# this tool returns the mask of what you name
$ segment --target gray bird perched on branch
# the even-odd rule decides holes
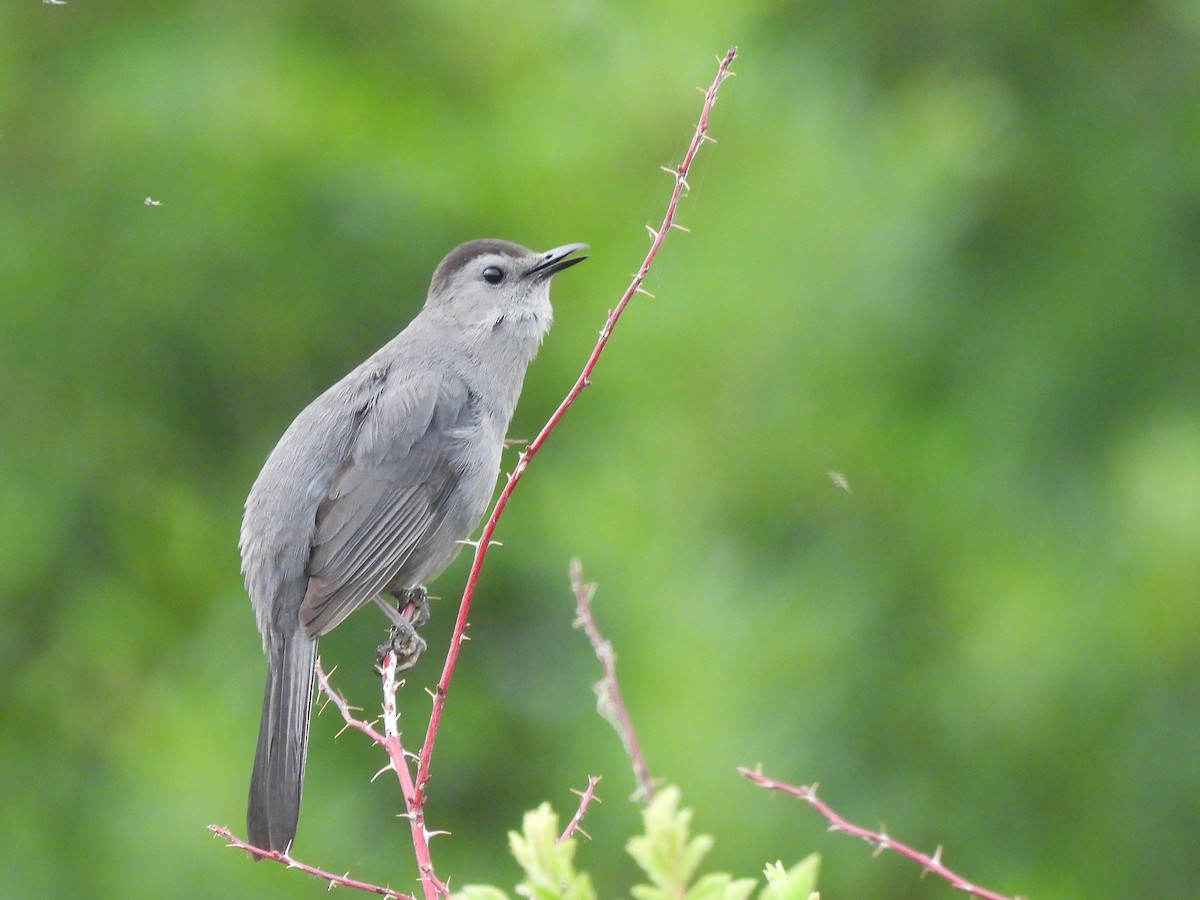
[[[553,275],[585,258],[571,255],[587,246],[575,242],[539,254],[504,240],[476,240],[451,250],[435,270],[423,309],[402,332],[298,414],[267,459],[247,498],[240,539],[242,569],[269,664],[248,803],[248,838],[254,846],[287,851],[296,833],[307,745],[317,641],[358,608],[374,600],[393,620],[391,639],[402,667],[411,666],[424,646],[413,629],[427,616],[423,584],[443,571],[478,524],[495,490],[505,435],[528,367],[551,323],[550,282]]]

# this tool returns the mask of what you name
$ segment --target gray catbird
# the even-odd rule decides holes
[[[551,323],[550,284],[551,276],[585,258],[571,255],[587,245],[572,243],[539,254],[504,240],[476,240],[457,247],[435,269],[424,308],[400,334],[301,411],[270,454],[247,499],[240,539],[242,568],[269,664],[247,812],[248,838],[257,847],[286,851],[296,833],[306,755],[317,639],[372,599],[393,618],[393,637],[412,654],[424,648],[409,624],[385,598],[422,607],[424,583],[441,573],[482,518],[496,485],[504,439],[528,366]]]

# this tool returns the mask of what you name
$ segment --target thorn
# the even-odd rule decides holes
[[[578,825],[576,825],[573,833],[581,835],[585,838],[590,841],[592,840],[591,836],[581,827]]]
[[[379,776],[390,770],[394,772],[394,767],[390,762],[378,771],[372,776],[370,780],[372,783],[376,781]]]
[[[656,242],[659,238],[659,233],[649,225],[645,226],[651,237]]]
[[[644,295],[652,299],[656,299],[656,296],[639,285],[635,290],[635,293],[639,293]]]
[[[710,142],[714,144],[718,143],[716,139],[709,136],[707,132],[703,132],[701,136],[702,143],[705,142]]]
[[[660,166],[660,169],[675,178],[678,178],[679,174],[678,169],[666,166]]]
[[[427,840],[434,837],[441,836],[447,836],[451,835],[451,832],[444,830],[433,830],[423,829],[424,835]]]
[[[681,231],[686,233],[690,233],[691,229],[674,222],[672,222],[670,227]]]
[[[467,539],[463,539],[455,542],[461,545],[473,547],[477,549],[480,545],[480,541]],[[502,542],[494,540],[489,540],[488,545],[489,547],[494,546],[503,546]]]
[[[876,847],[872,854],[873,857],[877,857],[883,852],[890,847],[891,842],[886,832],[886,827],[882,822],[879,831],[876,837],[877,841]]]

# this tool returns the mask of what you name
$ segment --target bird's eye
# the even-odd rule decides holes
[[[494,285],[498,284],[504,280],[505,274],[503,270],[496,266],[489,266],[483,270],[483,278],[490,284]]]

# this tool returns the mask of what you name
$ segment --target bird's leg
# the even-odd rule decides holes
[[[423,585],[414,588],[392,591],[389,595],[396,600],[397,606],[393,607],[383,595],[375,596],[375,601],[392,623],[387,640],[377,648],[377,665],[382,665],[383,659],[389,652],[395,654],[397,671],[405,671],[412,668],[426,648],[426,643],[417,633],[416,629],[427,622],[430,617],[427,593]]]

